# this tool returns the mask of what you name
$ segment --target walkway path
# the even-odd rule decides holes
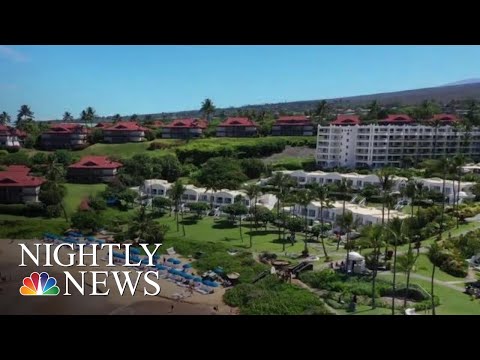
[[[457,286],[454,284],[458,283],[461,283],[472,282],[472,280],[457,281],[451,282],[442,281],[437,279],[434,279],[434,283],[438,285],[444,286],[460,292],[465,292],[465,288],[463,287]],[[429,282],[431,281],[431,277],[422,275],[415,273],[411,273],[410,276],[417,279],[424,280]],[[379,272],[378,274],[379,276],[386,275],[391,275],[391,272],[387,271],[383,272]]]

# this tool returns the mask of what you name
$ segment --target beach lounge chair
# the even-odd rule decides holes
[[[173,247],[167,249],[166,250],[168,254],[168,255],[172,256],[177,254],[176,253]]]

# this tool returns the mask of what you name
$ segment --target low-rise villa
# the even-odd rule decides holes
[[[202,202],[211,203],[215,206],[220,206],[233,204],[236,196],[241,195],[244,199],[244,204],[247,206],[251,206],[249,198],[243,190],[232,190],[224,189],[216,191],[209,190],[189,184],[190,185],[185,185],[186,190],[182,197],[182,201],[186,203],[193,202]],[[173,184],[161,179],[151,179],[145,181],[143,185],[140,189],[141,192],[149,197],[154,197],[158,196],[167,197],[169,189],[171,188]],[[271,194],[263,194],[257,198],[257,206],[264,206],[270,209],[274,207],[277,201],[276,197]]]
[[[71,182],[86,183],[95,183],[108,182],[114,179],[118,170],[122,165],[121,163],[109,160],[106,156],[85,156],[79,161],[73,164],[68,167],[67,177]]]
[[[103,132],[104,141],[108,143],[118,143],[137,142],[141,142],[145,140],[145,133],[148,129],[139,125],[138,123],[131,121],[124,121],[122,122],[118,122],[109,126],[105,126],[101,128]]]
[[[41,177],[37,177],[29,175],[31,169],[22,165],[11,165],[5,170],[0,172],[0,203],[4,204],[38,202],[38,197],[41,185],[45,182],[45,179]]]
[[[55,149],[81,149],[87,145],[87,141],[88,129],[84,125],[76,123],[61,123],[57,124],[52,124],[49,129],[41,134],[41,144],[43,148],[48,150]]]
[[[276,121],[272,127],[272,136],[309,136],[314,135],[314,126],[311,120],[307,116],[303,115],[299,115],[295,116],[281,116]]]
[[[253,121],[246,117],[229,117],[223,122],[217,126],[216,133],[217,137],[252,137],[258,135],[258,125]]]
[[[3,125],[0,124],[0,148],[11,149],[21,148],[21,141],[18,135],[18,130],[14,128]]]
[[[185,119],[175,119],[172,123],[168,124],[162,126],[162,138],[177,138],[182,139],[195,138],[200,137],[203,133],[203,131],[207,128],[208,124],[205,120],[193,118],[189,118]]]
[[[382,220],[382,210],[377,208],[363,206],[347,202],[345,205],[345,210],[350,211],[353,215],[354,219],[358,224],[358,226],[381,224]],[[332,208],[323,208],[323,221],[335,224],[338,219],[343,215],[343,202],[339,201],[332,202]],[[307,207],[307,219],[311,225],[315,221],[319,221],[321,217],[320,210],[320,202],[312,201]],[[390,210],[389,218],[391,219],[395,217],[402,219],[406,218],[410,215],[394,210]],[[298,216],[305,217],[305,208],[298,204],[294,206],[294,213]],[[384,217],[385,221],[387,221],[388,214],[385,210]]]

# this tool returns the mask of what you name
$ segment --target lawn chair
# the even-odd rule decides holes
[[[167,249],[166,250],[168,254],[168,255],[172,256],[177,254],[176,253],[173,247]]]

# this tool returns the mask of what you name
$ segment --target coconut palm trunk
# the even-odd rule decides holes
[[[436,315],[435,305],[434,296],[434,283],[436,266],[435,263],[433,263],[431,279],[431,301],[432,311],[432,315]]]
[[[323,203],[321,200],[320,215],[320,221],[321,225],[320,234],[322,246],[324,253],[325,257],[325,261],[328,261],[329,257],[328,256],[325,244],[324,227],[325,223],[324,225],[323,207]]]

